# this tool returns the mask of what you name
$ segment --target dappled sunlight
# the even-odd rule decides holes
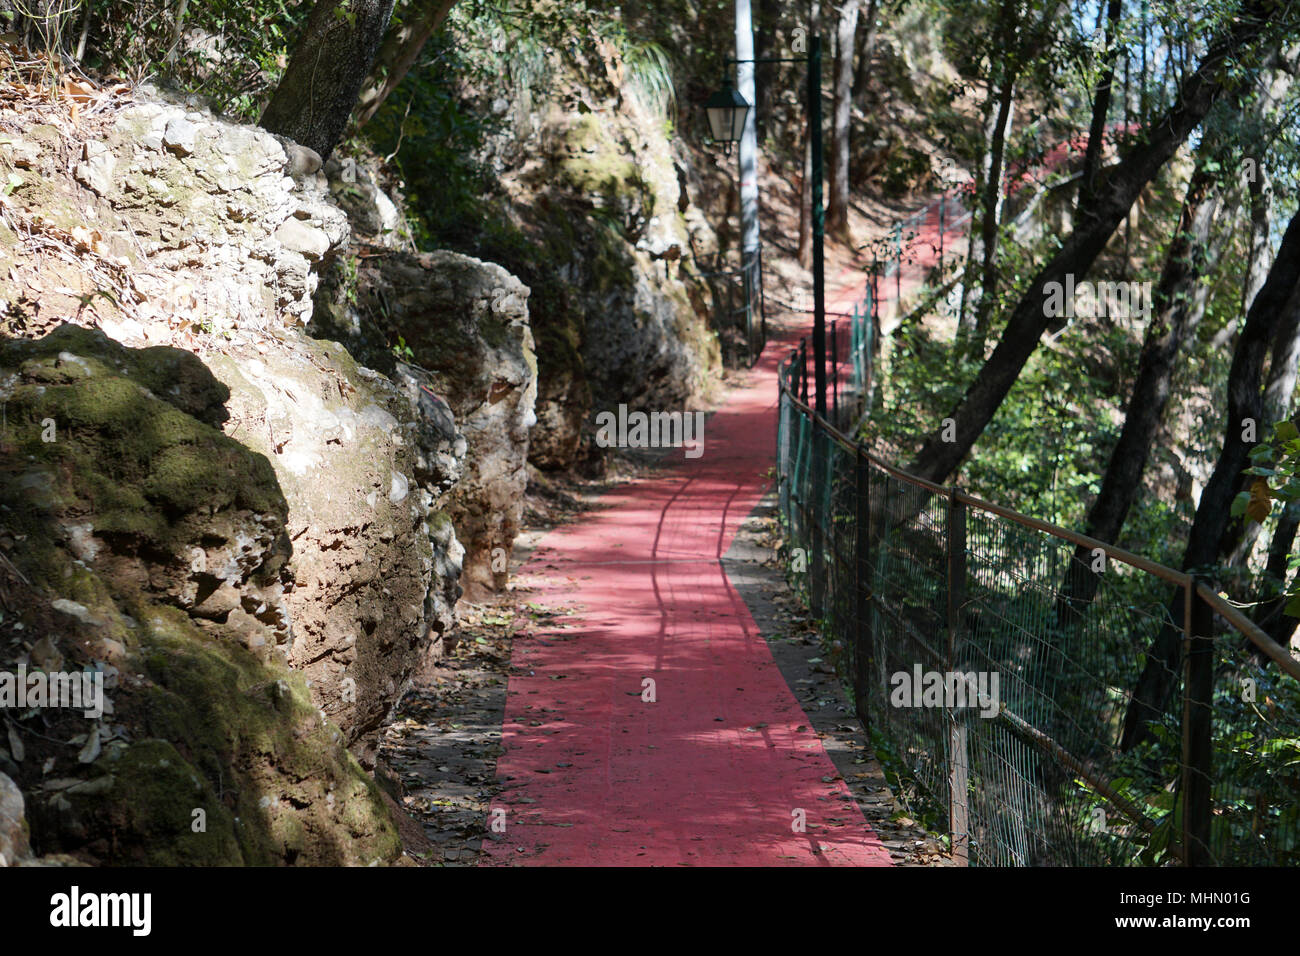
[[[872,832],[773,660],[772,652],[719,561],[768,486],[767,470],[775,448],[775,366],[782,347],[774,343],[744,380],[731,388],[705,426],[705,454],[696,461],[675,452],[656,475],[612,490],[585,520],[558,529],[543,539],[517,578],[530,592],[530,604],[557,614],[530,634],[515,638],[498,777],[503,788],[493,807],[506,810],[505,832],[488,834],[483,849],[498,863],[641,865],[890,865],[889,854]]]

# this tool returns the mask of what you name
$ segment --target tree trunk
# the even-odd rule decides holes
[[[1250,219],[1246,272],[1243,284],[1240,314],[1245,315],[1267,276],[1272,260],[1271,246],[1273,191],[1271,180],[1264,162],[1266,150],[1260,141],[1266,138],[1270,119],[1293,83],[1297,69],[1300,65],[1300,44],[1269,57],[1265,67],[1273,67],[1272,79],[1261,85],[1252,115],[1255,131],[1248,138],[1248,148],[1242,162],[1250,164],[1246,169]],[[1212,346],[1217,349],[1226,346],[1236,332],[1236,322],[1230,322],[1212,339]]]
[[[860,0],[843,0],[840,10],[836,40],[836,53],[834,67],[831,160],[829,174],[829,199],[826,214],[826,229],[829,234],[846,243],[851,242],[849,227],[849,182],[853,68],[856,36],[860,10]]]
[[[860,34],[862,38],[858,53],[858,60],[853,85],[853,100],[865,113],[867,106],[866,100],[870,84],[871,69],[877,34],[877,25],[879,0],[869,0],[865,14],[865,21]]]
[[[179,52],[179,48],[184,32],[184,23],[188,6],[188,0],[178,0],[173,20],[172,37],[171,43],[164,60],[169,63],[175,62]]]
[[[1242,289],[1240,314],[1246,314],[1266,279],[1272,262],[1271,238],[1272,218],[1272,190],[1270,178],[1262,165],[1257,161],[1255,171],[1247,185],[1250,217],[1246,271]],[[1238,324],[1235,320],[1227,323],[1212,339],[1212,348],[1219,349],[1224,347],[1232,340]]]
[[[1271,426],[1287,417],[1295,390],[1300,359],[1300,307],[1287,310],[1281,317],[1272,343],[1258,427],[1262,437],[1271,437]],[[1225,563],[1231,566],[1242,566],[1246,565],[1262,527],[1257,523],[1239,518],[1230,520],[1220,551],[1225,555]]]
[[[1266,355],[1279,327],[1296,319],[1293,314],[1300,309],[1300,213],[1291,221],[1265,283],[1246,318],[1236,346],[1228,377],[1228,410],[1224,443],[1214,471],[1201,496],[1182,563],[1183,571],[1202,570],[1215,565],[1231,521],[1231,501],[1242,488],[1250,444],[1244,434],[1246,421],[1255,422],[1257,439],[1262,432],[1263,393],[1261,388]],[[1147,737],[1149,723],[1164,712],[1181,660],[1183,591],[1180,587],[1169,607],[1169,621],[1179,622],[1177,626],[1165,624],[1147,652],[1147,660],[1126,713],[1121,749],[1130,749]]]
[[[776,38],[781,18],[781,0],[759,0],[755,33],[756,58],[760,61],[791,55],[785,51],[777,53]],[[755,76],[757,91],[757,118],[759,142],[763,142],[769,136],[776,132],[772,125],[774,118],[773,92],[778,75],[778,63],[760,62],[756,64]]]
[[[1001,340],[950,417],[954,420],[956,437],[952,442],[942,440],[947,428],[936,429],[909,467],[910,472],[937,483],[945,481],[965,457],[1006,396],[1052,319],[1044,306],[1049,283],[1065,284],[1068,275],[1084,276],[1139,195],[1224,93],[1228,80],[1224,61],[1257,38],[1266,24],[1252,7],[1234,22],[1232,33],[1212,45],[1202,63],[1183,83],[1174,106],[1150,129],[1146,143],[1134,143],[1123,159],[1099,184],[1097,193],[1080,207],[1076,227],[1053,258],[1037,273],[1011,315]]]
[[[291,138],[326,159],[341,140],[357,98],[389,22],[394,0],[318,0],[308,19],[284,75],[259,122],[266,130]]]
[[[1219,196],[1214,184],[1213,165],[1201,160],[1189,181],[1182,210],[1152,300],[1152,316],[1147,330],[1121,433],[1110,455],[1098,495],[1089,512],[1084,534],[1110,544],[1117,540],[1128,513],[1141,488],[1144,470],[1167,406],[1171,382],[1181,354],[1194,337],[1208,300],[1208,288],[1201,280],[1215,259],[1208,246],[1219,209]],[[1091,548],[1077,547],[1057,602],[1057,620],[1061,627],[1071,623],[1096,594],[1100,576],[1091,569]]]
[[[971,355],[982,359],[989,321],[997,293],[996,257],[998,236],[1005,195],[1004,173],[1006,141],[1014,110],[1015,75],[1008,75],[1000,92],[988,154],[988,165],[985,179],[980,243],[981,267],[980,295],[975,311]]]
[[[1262,144],[1248,152],[1257,161],[1248,185],[1250,196],[1250,245],[1246,281],[1243,288],[1243,315],[1248,312],[1268,273],[1271,253],[1271,210],[1272,188],[1262,161],[1275,125],[1277,109],[1289,93],[1300,58],[1300,45],[1270,58],[1260,79],[1258,93],[1245,118],[1249,124],[1246,131],[1251,141]],[[1288,415],[1297,379],[1297,365],[1300,361],[1300,321],[1284,323],[1275,334],[1267,372],[1261,428],[1265,429]],[[1221,549],[1229,566],[1245,565],[1262,528],[1256,522],[1232,521]]]
[[[800,210],[800,225],[798,255],[799,262],[804,269],[811,269],[813,257],[812,240],[812,158],[811,138],[812,131],[806,122],[804,156],[801,183]],[[821,18],[820,0],[812,0],[809,6],[808,37],[820,34]],[[812,83],[820,85],[821,77],[812,77]]]
[[[953,354],[954,368],[959,368],[968,353],[970,344],[974,336],[974,310],[972,306],[977,262],[982,262],[981,236],[983,231],[979,229],[979,204],[986,195],[986,178],[991,165],[991,147],[993,132],[996,121],[996,101],[991,87],[985,100],[981,126],[983,132],[984,152],[974,172],[973,190],[971,194],[972,207],[968,230],[966,260],[962,274],[958,311],[956,347]]]
[[[806,121],[805,126],[804,148],[800,192],[800,224],[798,254],[798,259],[802,268],[811,270],[813,257],[812,242],[812,161],[811,128]]]
[[[415,8],[408,11],[401,24],[388,31],[375,59],[374,64],[363,86],[356,107],[356,127],[360,128],[368,122],[410,71],[428,40],[444,22],[456,0],[421,0]]]
[[[1250,200],[1250,230],[1247,273],[1242,292],[1241,314],[1246,314],[1251,304],[1261,288],[1271,266],[1272,255],[1270,238],[1272,225],[1272,186],[1267,171],[1261,164],[1257,164],[1252,180],[1248,185]]]
[[[1122,10],[1122,0],[1109,0],[1106,13],[1105,46],[1103,53],[1103,65],[1093,109],[1079,192],[1079,203],[1083,202],[1085,196],[1095,191],[1098,171],[1100,167],[1102,147],[1112,94],[1116,61],[1120,47],[1115,41],[1115,34]]]

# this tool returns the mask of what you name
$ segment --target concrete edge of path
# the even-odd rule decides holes
[[[823,660],[822,642],[789,634],[786,609],[797,605],[797,599],[776,563],[771,538],[777,508],[776,493],[770,490],[742,523],[722,563],[730,582],[747,606],[754,621],[768,645],[780,671],[869,824],[887,848],[895,866],[952,866],[951,860],[937,835],[895,819],[896,813],[905,814],[886,781],[885,775],[839,678]]]

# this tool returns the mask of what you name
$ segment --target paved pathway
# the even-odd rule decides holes
[[[518,577],[538,588],[535,603],[560,615],[528,637],[516,636],[498,772],[505,785],[492,810],[499,829],[483,842],[489,861],[499,864],[604,865],[890,865],[890,857],[848,793],[721,563],[741,522],[764,496],[775,457],[777,363],[794,343],[792,336],[771,341],[758,364],[729,392],[706,425],[703,456],[692,460],[675,451],[654,478],[629,484],[601,498],[602,509],[545,537]],[[936,199],[914,218],[901,282],[881,282],[881,315],[897,311],[896,295],[909,299],[938,258],[940,222],[950,242],[965,235],[951,198],[943,219]],[[861,293],[862,273],[847,269],[827,285],[846,291],[828,298],[827,313],[849,313]],[[1049,153],[1042,166],[1056,169],[1083,146],[1071,142]],[[1017,171],[1008,189],[1021,187],[1031,177]],[[653,681],[654,702],[647,701],[647,681]]]
[[[740,525],[769,487],[775,448],[777,363],[791,342],[771,341],[760,362],[730,390],[705,426],[703,456],[691,460],[675,450],[653,478],[628,484],[602,497],[599,510],[546,536],[519,574],[523,582],[538,587],[532,602],[561,615],[515,642],[510,680],[498,774],[505,786],[492,808],[498,829],[483,844],[491,862],[499,864],[600,865],[890,865],[890,856],[864,819],[775,663],[765,641],[720,563]],[[851,309],[852,294],[827,308]],[[653,680],[654,702],[645,701],[648,680]]]

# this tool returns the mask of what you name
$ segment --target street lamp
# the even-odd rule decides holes
[[[712,136],[715,142],[726,144],[729,152],[731,143],[740,141],[743,133],[747,115],[752,106],[744,96],[728,82],[725,87],[711,95],[705,105]]]
[[[804,57],[782,58],[727,59],[727,65],[767,63],[802,63],[807,65],[806,98],[811,144],[814,312],[813,340],[815,385],[815,412],[824,418],[827,412],[826,399],[827,387],[825,325],[824,238],[822,113],[820,80],[822,59],[821,38],[815,35],[809,38],[808,55]],[[705,104],[714,140],[728,145],[741,138],[750,104],[728,81],[723,89],[713,94]]]

